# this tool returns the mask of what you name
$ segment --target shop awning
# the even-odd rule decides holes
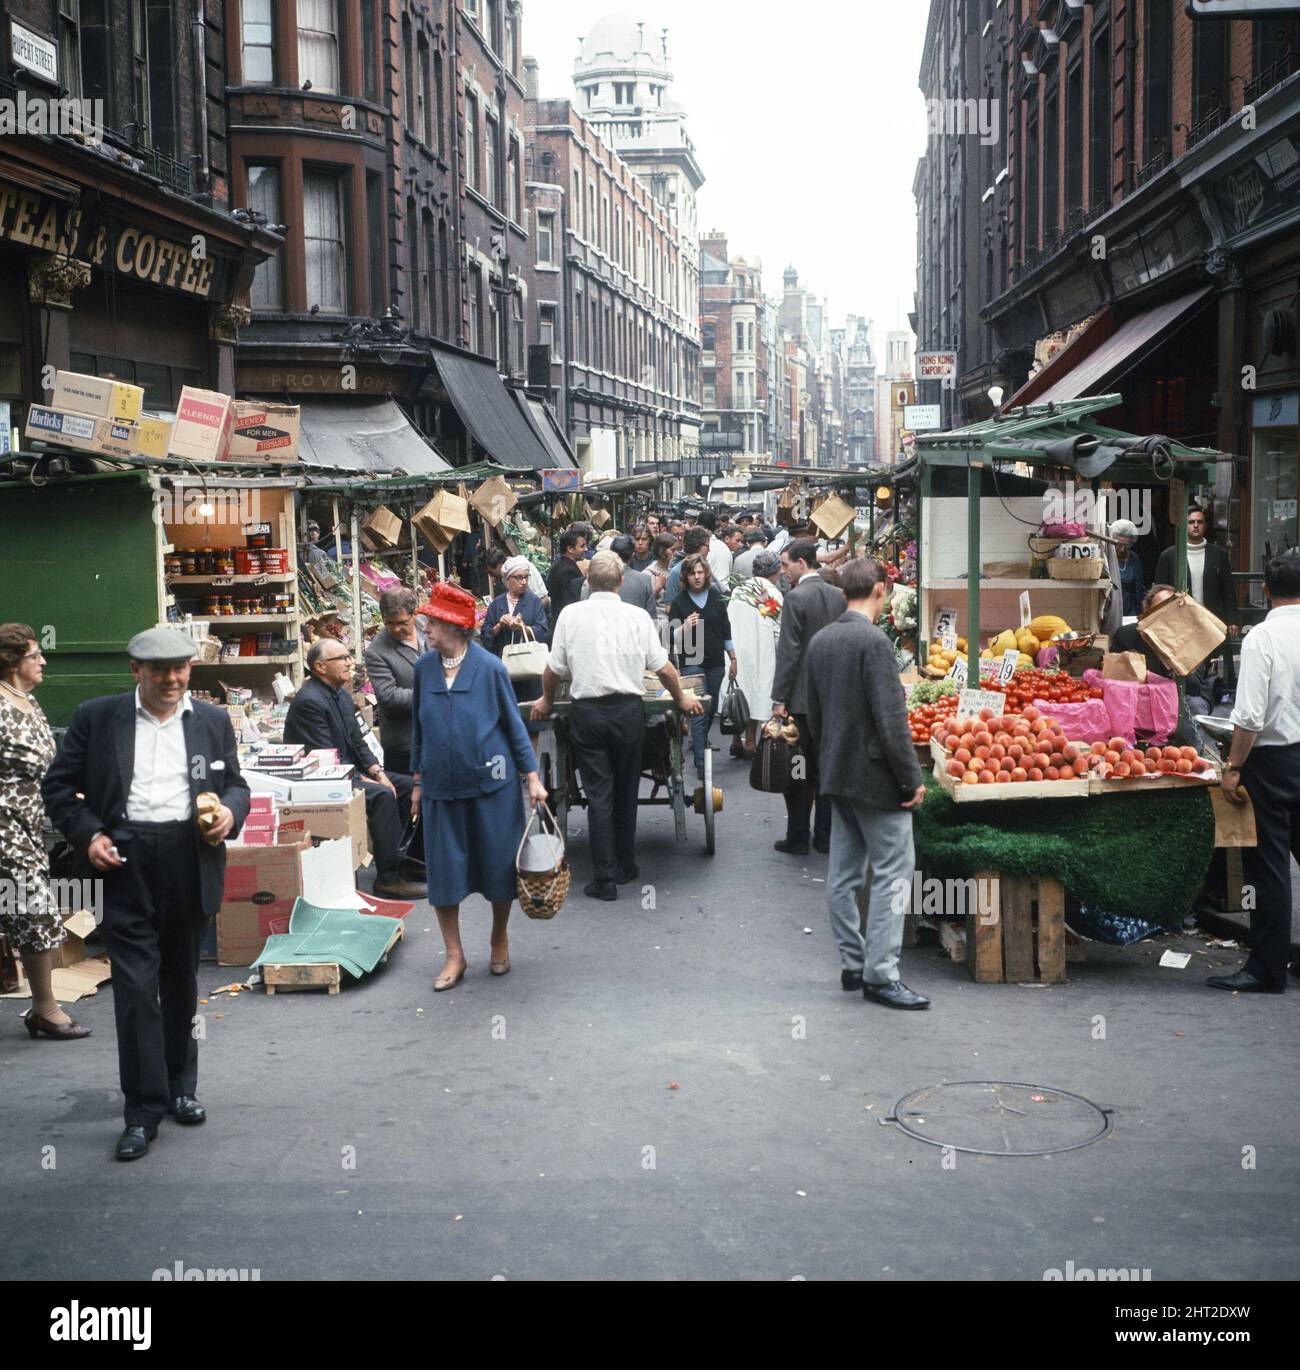
[[[578,464],[551,409],[541,401],[528,397],[516,389],[509,392],[537,432],[552,459],[548,469],[577,469]]]
[[[1115,389],[1113,382],[1121,372],[1137,362],[1149,347],[1169,336],[1215,289],[1207,286],[1165,302],[1116,325],[1109,312],[1103,313],[1039,373],[1033,377],[1004,405],[1007,410],[1027,403],[1058,403]]]
[[[474,440],[501,466],[516,470],[543,470],[556,465],[552,454],[512,397],[493,363],[438,350],[434,354],[438,371],[454,407]]]
[[[451,470],[451,465],[416,431],[394,400],[384,399],[348,401],[324,399],[305,399],[301,406],[301,458],[305,465],[336,470],[422,474]]]

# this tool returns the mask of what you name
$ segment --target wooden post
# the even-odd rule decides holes
[[[359,527],[359,519],[356,506],[353,505],[350,518],[350,527],[352,551],[352,615],[354,652],[357,659],[361,659],[364,649],[364,644],[362,632]]]
[[[992,917],[986,921],[978,910],[966,914],[966,949],[968,970],[978,983],[999,983],[1003,978],[1002,937],[1002,913],[1001,900],[1004,889],[996,872],[976,871],[975,880],[996,893],[990,902]]]
[[[981,630],[980,619],[980,569],[981,506],[980,502],[982,462],[971,458],[968,470],[968,555],[967,559],[968,591],[967,631],[968,645],[968,688],[980,689],[979,663]]]
[[[335,497],[332,501],[333,523],[331,534],[333,541],[333,559],[342,565],[342,556],[340,543],[342,528],[341,515],[339,499]]]
[[[1065,961],[1064,889],[1061,880],[1050,877],[1040,877],[1038,881],[1038,927],[1037,931],[1038,977],[1041,982],[1051,984],[1064,982],[1066,978]]]
[[[412,544],[412,551],[411,555],[413,580],[412,587],[418,595],[420,590],[419,535],[413,521],[414,515],[417,511],[414,502],[409,508],[408,519]]]
[[[1002,875],[1000,879],[1000,904],[1002,917],[1004,977],[1008,983],[1024,983],[1034,979],[1034,947],[1030,912],[1031,892],[1031,878],[1017,875]]]

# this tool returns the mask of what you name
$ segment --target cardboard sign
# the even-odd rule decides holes
[[[940,645],[945,650],[956,650],[958,638],[954,629],[946,629],[940,636]]]
[[[958,615],[957,609],[953,607],[941,607],[938,611],[934,630],[936,639],[946,648],[949,644],[945,639],[950,635],[953,640],[951,645],[955,646]]]
[[[1019,657],[1019,651],[1013,648],[1005,651],[999,670],[999,681],[1005,685],[1010,682],[1014,675]]]
[[[968,676],[968,665],[966,656],[958,656],[954,661],[945,678],[954,680],[957,684],[959,690],[964,689]]]
[[[1022,591],[1019,598],[1020,628],[1027,628],[1032,621],[1033,617],[1030,600],[1030,595],[1028,591]]]
[[[1002,716],[1005,710],[1006,698],[1001,692],[962,688],[959,693],[959,700],[956,715],[957,722],[970,718],[978,718],[982,710],[987,709],[992,710],[995,716]]]

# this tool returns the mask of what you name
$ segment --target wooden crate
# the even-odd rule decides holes
[[[1062,780],[1018,783],[996,783],[985,785],[963,785],[946,771],[948,757],[937,741],[932,739],[930,746],[934,773],[940,784],[956,803],[1006,800],[1079,798],[1088,796],[1090,782],[1087,776],[1067,781]]]
[[[1052,877],[1030,877],[986,872],[977,872],[976,880],[996,882],[995,908],[986,920],[978,912],[966,914],[966,961],[972,977],[979,983],[1064,983],[1066,960],[1065,899],[1062,881]]]
[[[325,988],[330,995],[339,994],[342,981],[342,968],[339,963],[292,963],[288,964],[264,964],[260,968],[267,995],[274,996],[278,990],[283,991]],[[389,955],[398,941],[404,937],[404,923],[399,923],[385,948],[384,957]]]

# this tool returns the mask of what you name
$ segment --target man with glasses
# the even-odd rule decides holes
[[[304,746],[307,750],[330,749],[337,751],[340,763],[354,766],[353,786],[364,792],[370,841],[376,864],[375,895],[409,901],[425,897],[425,885],[404,880],[401,874],[401,843],[405,815],[410,813],[411,775],[395,772],[386,775],[362,733],[356,708],[348,689],[353,673],[354,655],[337,640],[325,638],[312,643],[306,658],[310,676],[294,696],[285,721],[284,742]]]
[[[114,1153],[120,1161],[144,1157],[165,1113],[183,1125],[203,1124],[207,1114],[196,1098],[198,1045],[192,1029],[196,1011],[198,962],[205,923],[219,908],[224,888],[225,840],[237,835],[250,807],[250,793],[240,773],[234,731],[225,710],[191,698],[188,688],[194,644],[178,630],[162,627],[136,634],[127,645],[136,690],[81,703],[41,788],[51,821],[102,878],[103,918],[100,931],[110,960],[125,1126]],[[216,818],[200,841],[196,800],[205,792],[219,797]]]
[[[1232,681],[1232,645],[1239,633],[1237,596],[1227,551],[1206,539],[1209,520],[1206,510],[1193,505],[1189,510],[1187,521],[1188,590],[1192,598],[1207,608],[1227,625],[1229,637],[1221,649],[1227,680]],[[1155,583],[1175,585],[1175,546],[1161,552],[1156,568]]]

